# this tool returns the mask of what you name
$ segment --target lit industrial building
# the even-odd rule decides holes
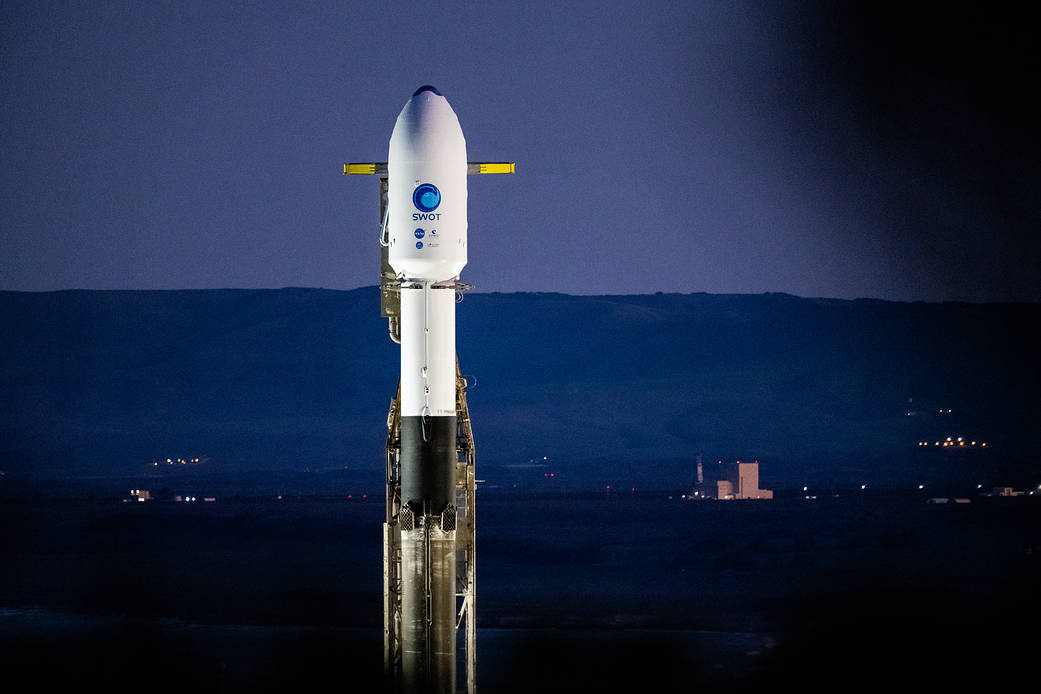
[[[759,488],[759,461],[745,462],[739,460],[732,462],[719,460],[715,466],[710,466],[710,472],[707,480],[700,455],[696,462],[696,475],[694,487],[691,496],[696,498],[727,500],[740,499],[773,499],[773,491]]]

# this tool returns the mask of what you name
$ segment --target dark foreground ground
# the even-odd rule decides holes
[[[666,494],[610,497],[480,497],[478,546],[479,682],[482,691],[727,691],[791,684],[814,690],[904,685],[928,687],[982,685],[1033,667],[1039,611],[1035,593],[1041,582],[1041,503],[1037,497],[973,498],[970,504],[927,505],[924,496],[879,494],[757,502],[685,502]],[[111,691],[136,689],[254,691],[307,691],[330,685],[342,691],[379,691],[382,665],[380,501],[273,499],[186,504],[95,502],[0,502],[0,666],[5,677],[28,677],[42,687],[100,685]]]

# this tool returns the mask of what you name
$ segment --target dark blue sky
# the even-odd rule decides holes
[[[989,3],[986,10],[907,11],[905,4],[784,2],[671,2],[3,3],[0,7],[0,289],[282,287],[352,288],[377,282],[377,181],[340,174],[345,161],[384,160],[395,117],[414,89],[429,82],[445,93],[461,120],[471,160],[516,160],[516,175],[470,178],[470,263],[461,276],[479,291],[559,291],[584,294],[705,291],[905,300],[1041,300],[1041,161],[1035,100],[1039,62],[1030,22]]]

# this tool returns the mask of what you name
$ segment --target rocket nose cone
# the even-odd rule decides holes
[[[402,156],[408,151],[408,158],[416,161],[444,157],[451,150],[450,158],[454,160],[456,151],[464,153],[465,143],[457,116],[445,97],[432,86],[425,86],[418,89],[405,104],[399,114],[392,133],[388,156],[393,159],[396,152]]]
[[[436,88],[430,85],[426,85],[417,89],[412,95],[412,97],[415,97],[422,93],[426,91],[430,91],[439,96],[443,96],[443,94]]]

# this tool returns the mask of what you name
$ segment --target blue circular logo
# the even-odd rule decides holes
[[[429,183],[425,183],[416,187],[413,194],[413,200],[415,207],[424,212],[430,212],[437,208],[441,201],[441,194],[437,187]]]
[[[416,244],[416,248],[418,249],[422,249],[423,247],[423,242],[421,241],[417,241]]]
[[[414,232],[415,238],[420,239],[424,238],[425,232],[422,228],[417,228]]]

